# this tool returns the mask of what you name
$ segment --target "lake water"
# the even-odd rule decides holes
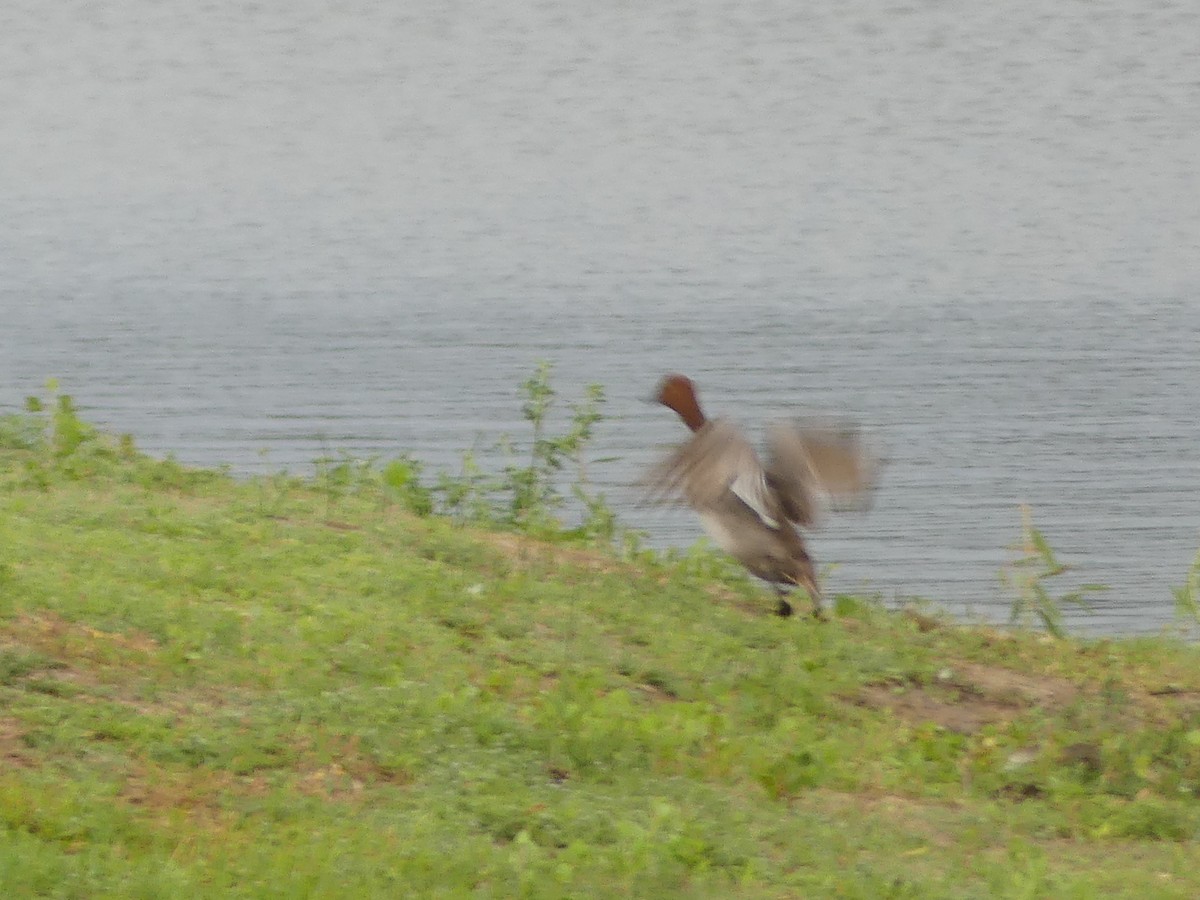
[[[1109,584],[1091,614],[1069,616],[1075,631],[1152,632],[1173,620],[1170,586],[1180,584],[1200,541],[1200,8],[1186,0],[987,4],[848,0],[576,5],[526,2],[417,5],[378,2],[38,4],[26,0],[0,10],[0,408],[12,409],[54,375],[94,421],[134,435],[143,449],[244,472],[308,469],[322,453],[414,454],[435,467],[453,467],[464,448],[523,433],[518,386],[539,359],[552,360],[564,396],[600,381],[609,398],[591,473],[627,520],[663,543],[689,544],[701,532],[682,511],[636,508],[632,480],[684,430],[669,412],[644,401],[665,370],[690,373],[710,410],[754,427],[775,414],[832,412],[862,421],[889,461],[871,513],[834,519],[812,541],[819,561],[837,564],[827,588],[930,598],[961,614],[1003,621],[1010,604],[996,577],[1020,531],[1022,500],[1079,580]]]

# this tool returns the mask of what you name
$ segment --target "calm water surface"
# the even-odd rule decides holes
[[[293,3],[279,10],[225,2],[170,6],[138,0],[122,5],[9,3],[0,14],[0,314],[0,406],[11,408],[55,375],[95,421],[134,434],[145,449],[246,472],[306,468],[322,453],[413,454],[451,468],[467,446],[522,432],[517,387],[538,359],[551,359],[564,394],[601,381],[610,396],[593,474],[628,520],[664,542],[689,544],[700,531],[679,511],[634,509],[630,482],[682,429],[669,413],[643,401],[665,369],[691,373],[711,410],[753,426],[773,414],[832,411],[863,421],[890,461],[871,514],[833,520],[813,541],[819,560],[838,563],[829,588],[932,598],[958,612],[1002,620],[1009,607],[996,575],[1019,531],[1022,500],[1080,579],[1113,587],[1073,628],[1124,633],[1156,630],[1172,619],[1171,598],[1200,542],[1200,60],[1200,8],[1186,2],[943,3],[710,1],[580,9],[545,3],[443,4],[431,10],[381,2]]]

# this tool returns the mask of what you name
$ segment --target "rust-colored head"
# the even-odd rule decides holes
[[[656,397],[657,401],[675,411],[692,431],[698,431],[707,421],[700,408],[693,382],[685,376],[678,374],[668,374],[660,383]]]

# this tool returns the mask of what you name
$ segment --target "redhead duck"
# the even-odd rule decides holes
[[[822,617],[821,596],[812,559],[796,526],[812,527],[816,518],[818,495],[824,495],[840,506],[866,497],[877,468],[852,431],[826,427],[802,428],[794,424],[774,424],[767,433],[768,462],[764,468],[753,448],[737,428],[725,420],[707,420],[700,407],[692,380],[674,373],[662,379],[655,399],[676,412],[694,435],[653,469],[647,480],[653,500],[676,493],[695,510],[710,537],[754,575],[770,584],[779,596],[778,615],[789,616],[793,610],[784,593],[797,585],[809,593],[815,617]]]

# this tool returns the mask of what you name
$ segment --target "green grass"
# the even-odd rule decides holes
[[[1192,897],[1200,895],[1200,653],[1171,639],[1084,641],[954,625],[922,614],[889,613],[867,599],[839,597],[830,623],[774,618],[771,599],[719,559],[699,551],[671,559],[615,554],[422,516],[384,480],[264,478],[245,482],[148,458],[75,422],[64,439],[41,434],[28,417],[0,418],[0,895],[7,897],[951,897]]]

